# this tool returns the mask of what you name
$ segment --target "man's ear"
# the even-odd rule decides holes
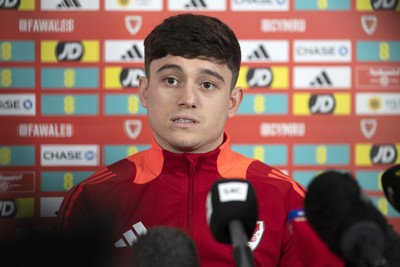
[[[230,118],[234,116],[236,114],[241,102],[243,98],[243,89],[239,87],[235,87],[231,92],[230,97],[230,103],[228,113],[228,117]]]
[[[147,108],[147,104],[148,86],[148,79],[145,77],[141,76],[140,78],[139,76],[139,86],[138,86],[140,101],[141,103],[144,108]]]

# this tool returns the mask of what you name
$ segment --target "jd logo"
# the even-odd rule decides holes
[[[124,68],[121,72],[120,75],[119,80],[120,78],[120,83],[122,86],[123,87],[138,87],[139,83],[139,79],[141,76],[145,76],[144,70],[140,69],[131,68],[131,69]]]
[[[398,3],[398,0],[371,0],[371,4],[373,9],[376,10],[391,10],[395,9]]]
[[[0,9],[16,9],[20,6],[21,0],[0,0]]]
[[[17,204],[15,200],[0,200],[0,218],[8,218],[13,217],[16,215],[17,211]]]
[[[84,52],[84,48],[82,43],[80,42],[59,42],[57,45],[56,49],[56,53],[58,61],[77,61],[81,60]]]
[[[266,87],[270,86],[273,80],[273,75],[271,69],[267,68],[264,69],[258,68],[254,69],[250,69],[247,74],[247,79],[249,88],[250,87]]]
[[[335,107],[335,100],[333,96],[334,95],[326,94],[324,95],[312,95],[309,101],[309,108],[311,112],[311,113],[316,114],[320,113],[321,114],[325,114],[332,113]]]
[[[391,164],[395,162],[397,157],[397,151],[395,146],[391,145],[374,145],[371,150],[370,155],[371,160],[373,164]]]

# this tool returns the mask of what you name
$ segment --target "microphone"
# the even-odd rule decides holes
[[[349,173],[330,170],[317,175],[310,183],[308,189],[304,202],[305,213],[309,223],[315,231],[331,250],[334,253],[344,260],[346,264],[362,267],[380,267],[399,266],[400,260],[399,256],[400,248],[400,239],[395,232],[391,229],[384,216],[367,198],[363,193],[354,177]]]
[[[213,235],[214,239],[220,242],[233,245],[233,255],[237,267],[250,267],[254,266],[254,261],[252,252],[250,248],[247,244],[254,232],[258,216],[258,210],[256,194],[252,184],[246,180],[242,179],[220,179],[215,182],[208,194],[206,205],[207,215],[207,222]]]
[[[393,207],[399,212],[400,212],[400,164],[398,164],[393,166],[388,169],[382,174],[381,183],[384,193],[386,198]]]

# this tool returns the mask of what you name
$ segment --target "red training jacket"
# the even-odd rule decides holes
[[[308,262],[306,267],[313,266],[313,255],[317,256],[317,261],[319,265],[321,258],[325,261],[322,266],[342,266],[340,261],[333,255],[319,239],[314,237],[309,240],[301,235],[292,234],[288,222],[288,215],[292,210],[302,209],[305,190],[302,186],[278,170],[257,160],[246,157],[231,150],[229,134],[225,133],[225,141],[221,146],[213,151],[201,154],[173,153],[162,149],[154,140],[150,149],[132,155],[101,170],[74,187],[65,198],[59,212],[59,227],[65,230],[86,230],[94,229],[101,223],[108,226],[107,230],[113,248],[122,262],[121,266],[128,266],[128,259],[131,253],[131,246],[138,236],[155,225],[169,225],[185,229],[194,240],[198,250],[202,267],[233,267],[232,246],[220,243],[214,240],[206,221],[206,197],[213,183],[219,178],[245,178],[253,184],[258,198],[259,217],[256,230],[249,244],[253,251],[256,266],[270,267],[275,266],[287,267],[306,266],[302,264]],[[313,249],[307,254],[307,246]]]

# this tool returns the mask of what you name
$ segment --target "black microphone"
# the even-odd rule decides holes
[[[400,212],[400,164],[392,166],[388,169],[382,174],[381,183],[384,193],[386,198],[393,207],[399,212]]]
[[[390,266],[399,266],[400,260],[398,254],[400,251],[400,238],[391,228],[383,214],[377,209],[373,205],[363,193],[354,177],[349,173],[330,170],[319,174],[312,180],[308,187],[304,202],[305,213],[309,223],[315,231],[333,252],[351,266],[367,267]]]
[[[207,208],[207,222],[213,235],[214,239],[220,242],[233,245],[233,255],[237,267],[250,267],[254,266],[254,261],[252,252],[250,248],[247,244],[254,232],[258,216],[258,210],[256,194],[252,184],[246,180],[242,179],[220,179],[215,182],[208,194],[206,206]]]

